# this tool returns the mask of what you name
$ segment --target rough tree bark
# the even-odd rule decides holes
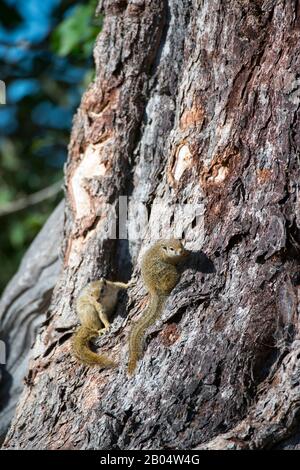
[[[38,339],[23,393],[4,446],[8,448],[93,449],[158,449],[299,447],[300,365],[299,309],[298,304],[299,287],[300,211],[298,195],[299,167],[299,102],[300,2],[275,0],[104,0],[100,8],[105,14],[105,25],[95,47],[96,80],[85,94],[74,122],[66,174],[66,220],[64,232],[64,271],[53,293],[50,321]],[[169,298],[160,321],[151,330],[144,356],[135,375],[129,379],[126,374],[128,331],[145,305],[147,298],[140,279],[139,252],[150,242],[149,229],[142,243],[106,239],[107,203],[117,208],[119,195],[130,196],[130,204],[144,202],[150,216],[148,229],[155,227],[160,219],[165,237],[170,220],[176,220],[175,204],[203,204],[205,212],[202,223],[191,226],[188,248],[194,252],[191,263],[186,265],[179,284]],[[116,371],[91,369],[78,365],[70,354],[70,333],[76,322],[74,299],[85,282],[103,275],[111,279],[129,279],[132,265],[135,285],[120,302],[112,331],[98,342],[100,349],[120,364]],[[172,209],[158,214],[153,205],[160,198]],[[204,236],[201,247],[197,241],[203,232]]]

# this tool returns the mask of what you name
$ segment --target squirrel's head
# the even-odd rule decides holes
[[[101,296],[105,295],[105,294],[107,290],[107,282],[105,278],[104,280],[103,276],[101,279],[100,277],[100,294]]]
[[[188,255],[188,251],[183,247],[181,240],[177,239],[169,239],[165,240],[161,240],[157,243],[159,244],[161,258],[166,261],[173,264],[179,263],[182,260]]]

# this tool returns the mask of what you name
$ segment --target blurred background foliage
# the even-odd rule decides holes
[[[1,261],[0,274],[0,293],[16,270],[25,251],[52,211],[62,197],[63,166],[67,156],[67,148],[72,120],[80,101],[83,92],[93,76],[94,70],[92,55],[93,45],[102,25],[102,17],[94,17],[98,0],[75,1],[67,0],[0,0],[0,79],[6,83],[6,105],[0,105],[0,257]],[[43,190],[40,204],[30,205],[28,196]],[[19,202],[23,203],[26,207],[20,210]]]

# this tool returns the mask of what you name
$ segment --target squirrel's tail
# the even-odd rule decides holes
[[[148,327],[152,325],[159,316],[166,298],[165,296],[159,296],[154,293],[150,293],[150,302],[143,315],[134,325],[130,334],[129,341],[129,351],[128,374],[132,375],[136,367],[138,361],[142,355],[143,349],[143,341],[145,332]]]
[[[74,334],[72,340],[72,352],[75,358],[84,364],[91,366],[99,366],[105,368],[111,367],[112,368],[116,366],[114,362],[104,356],[97,354],[90,350],[89,343],[91,339],[98,336],[98,330],[88,328],[83,326],[80,326]]]

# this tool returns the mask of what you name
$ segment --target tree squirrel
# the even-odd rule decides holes
[[[138,361],[142,355],[143,343],[143,337],[147,328],[154,323],[161,313],[163,305],[171,291],[179,281],[180,275],[176,267],[189,253],[185,250],[180,240],[174,239],[169,240],[160,240],[147,250],[142,260],[141,269],[144,284],[150,295],[150,302],[143,315],[134,325],[130,334],[129,341],[129,353],[128,374],[132,375],[136,367]]]
[[[113,282],[100,278],[102,279],[91,282],[84,287],[76,301],[76,311],[81,324],[73,336],[72,341],[72,351],[74,356],[81,362],[90,366],[97,365],[104,367],[116,367],[115,363],[105,356],[99,355],[91,351],[89,347],[89,341],[93,338],[103,334],[110,328],[110,320],[117,302],[118,293],[121,289],[125,289],[130,285],[120,282]]]

